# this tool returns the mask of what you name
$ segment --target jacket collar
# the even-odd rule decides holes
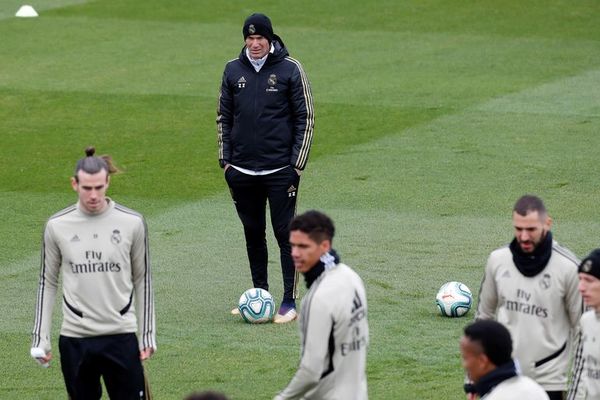
[[[328,253],[326,253],[321,257],[319,262],[315,266],[305,273],[302,275],[304,275],[307,287],[310,288],[313,283],[321,276],[324,271],[332,268],[340,262],[340,258],[335,250],[331,249]]]
[[[482,397],[484,396],[502,382],[517,375],[515,363],[513,360],[499,366],[495,369],[482,377],[475,385],[475,389],[478,394]]]

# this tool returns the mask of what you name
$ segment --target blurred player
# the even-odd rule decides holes
[[[481,320],[475,322],[464,329],[464,335],[461,339],[460,346],[463,366],[472,381],[475,392],[480,398],[487,400],[549,400],[548,396],[538,383],[527,377],[520,375],[512,358],[512,343],[510,333],[502,324],[491,320]]]
[[[61,273],[63,286],[62,301],[63,319],[59,341],[61,367],[70,400],[89,400],[100,399],[102,394],[101,376],[111,399],[149,399],[141,361],[150,357],[156,349],[153,293],[146,223],[141,215],[116,203],[105,195],[110,183],[109,174],[115,170],[109,158],[94,157],[95,148],[86,148],[86,156],[78,161],[71,181],[72,187],[78,194],[78,202],[54,215],[47,222],[43,236],[41,265],[31,353],[41,364],[48,364],[52,357],[50,336],[53,307]]]
[[[276,396],[276,400],[293,399],[347,399],[360,400],[367,399],[366,357],[369,340],[369,331],[367,319],[367,305],[364,285],[360,277],[349,267],[341,263],[331,247],[334,231],[334,225],[330,218],[318,211],[309,211],[295,218],[290,224],[290,241],[295,268],[304,275],[309,290],[302,301],[300,318],[301,350],[300,366],[288,386]]]
[[[505,325],[510,331],[514,344],[514,356],[525,375],[533,379],[546,390],[551,400],[563,399],[567,386],[567,375],[574,334],[583,309],[581,297],[577,289],[578,281],[577,273],[578,259],[569,251],[554,241],[550,230],[552,222],[541,199],[535,196],[526,195],[520,198],[514,206],[512,216],[515,238],[510,244],[492,252],[488,259],[480,291],[476,319],[494,319]]]
[[[568,399],[575,399],[576,393],[582,393],[587,400],[600,400],[600,284],[600,249],[595,249],[582,262],[579,267],[579,290],[582,295],[584,302],[590,309],[581,316],[580,325],[582,340],[582,353],[578,354],[579,358],[575,362],[574,375],[572,379]]]

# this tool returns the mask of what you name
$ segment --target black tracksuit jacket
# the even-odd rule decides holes
[[[276,36],[273,42],[274,52],[269,54],[263,67],[257,73],[249,61],[243,48],[238,58],[226,64],[222,81],[217,112],[219,159],[221,167],[228,163],[240,167],[256,171],[274,169],[290,165],[301,170],[305,168],[312,140],[314,120],[312,95],[308,79],[300,63],[289,56],[288,52],[280,38]]]

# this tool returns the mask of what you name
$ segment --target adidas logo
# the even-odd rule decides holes
[[[297,188],[293,185],[292,185],[287,189],[288,197],[294,197],[296,196],[296,192]]]
[[[246,82],[245,76],[244,78],[242,75],[242,77],[238,79],[237,84],[238,88],[245,88]]]
[[[366,317],[366,310],[360,297],[357,291],[355,291],[351,313],[352,317],[351,316],[349,327],[360,321]],[[357,335],[360,332],[356,331]]]
[[[73,242],[79,242],[80,240],[80,239],[76,233],[71,239],[70,241]]]
[[[353,301],[353,306],[351,312],[353,314],[358,310],[363,307],[363,305],[360,297],[357,291],[355,291],[355,293]]]

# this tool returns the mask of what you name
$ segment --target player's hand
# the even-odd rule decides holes
[[[231,167],[231,165],[229,164],[225,164],[224,168],[224,172],[228,170],[227,169]]]
[[[144,361],[145,360],[149,359],[153,354],[154,353],[154,349],[149,347],[148,348],[144,348],[144,349],[140,351],[140,360]]]
[[[299,177],[300,175],[301,177],[302,171],[302,170],[295,168],[294,169]]]
[[[52,356],[51,352],[46,353],[44,350],[38,347],[35,347],[31,348],[30,353],[31,357],[35,359],[42,367],[47,368],[51,365],[49,363],[52,358]]]
[[[466,399],[469,400],[477,400],[477,395],[474,393],[469,393],[466,395]]]

